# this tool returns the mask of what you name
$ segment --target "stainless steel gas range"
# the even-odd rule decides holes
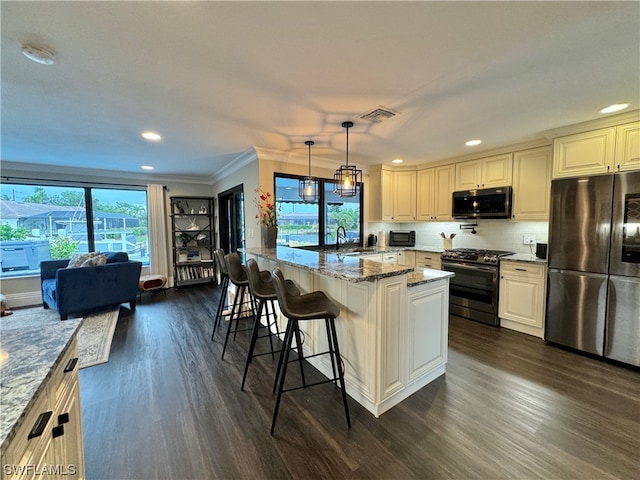
[[[498,307],[499,273],[499,266],[500,258],[514,253],[508,251],[469,249],[451,249],[442,253],[441,257],[443,270],[455,273],[455,277],[450,279],[450,313],[495,326],[499,326]]]

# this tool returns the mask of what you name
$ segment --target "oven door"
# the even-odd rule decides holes
[[[454,262],[442,261],[442,270],[456,273],[450,280],[450,313],[495,326],[499,326],[498,307],[498,266],[487,266]]]

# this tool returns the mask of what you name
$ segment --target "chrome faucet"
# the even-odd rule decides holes
[[[343,241],[346,240],[346,231],[344,227],[340,225],[337,229],[336,238],[336,250],[339,250],[340,246],[340,240],[342,239]],[[342,229],[342,235],[340,232]]]

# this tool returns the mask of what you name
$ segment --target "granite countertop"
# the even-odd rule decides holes
[[[3,453],[32,406],[38,394],[45,386],[52,373],[67,352],[80,325],[82,319],[69,319],[55,324],[30,327],[6,329],[0,324],[0,449]]]
[[[345,249],[343,253],[336,252],[312,251],[299,248],[285,247],[278,247],[274,249],[257,248],[244,250],[246,253],[271,260],[279,261],[287,264],[319,273],[328,276],[354,282],[372,281],[377,279],[401,275],[413,272],[413,267],[378,262],[360,258],[351,251]],[[368,249],[358,249],[359,254],[388,252],[393,251],[388,248],[382,249],[373,247]]]
[[[420,268],[409,274],[407,280],[407,286],[412,287],[424,284],[439,281],[456,275],[452,272],[450,272],[425,268]]]
[[[441,246],[433,246],[417,245],[413,247],[406,247],[406,250],[412,251],[425,252],[441,253],[444,252],[444,248]]]
[[[502,261],[512,261],[532,263],[542,264],[546,265],[548,260],[538,258],[533,254],[517,253],[512,255],[502,257]]]

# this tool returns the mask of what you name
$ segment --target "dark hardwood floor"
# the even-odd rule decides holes
[[[469,478],[492,479],[640,479],[640,372],[555,348],[536,338],[454,317],[450,321],[449,358],[446,374],[377,419],[353,400],[349,400],[353,427],[347,430],[339,390],[329,384],[284,394],[274,437],[268,435],[274,401],[271,391],[275,366],[268,355],[254,359],[244,392],[240,391],[247,341],[241,336],[228,347],[224,363],[220,358],[226,325],[210,340],[213,316],[219,293],[215,286],[207,285],[167,291],[167,295],[145,294],[135,313],[122,306],[109,363],[81,370],[80,376],[87,479],[408,479]]]

